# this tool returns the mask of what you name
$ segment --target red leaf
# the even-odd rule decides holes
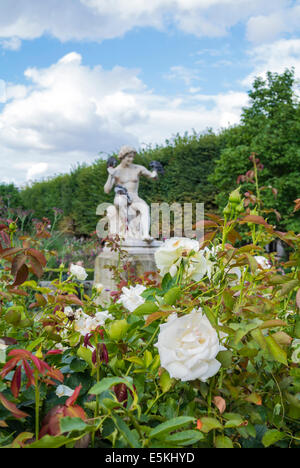
[[[33,372],[28,363],[26,360],[23,360],[23,366],[28,380],[27,387],[28,389],[31,385],[35,386],[35,381],[34,377]]]
[[[14,368],[20,359],[18,358],[13,358],[15,359],[10,359],[4,366],[0,374],[0,377],[3,378]]]
[[[86,414],[83,409],[78,405],[74,405],[76,406],[72,406],[66,407],[64,412],[65,416],[74,417],[78,417],[84,420],[86,419]]]
[[[8,354],[9,357],[14,357],[19,359],[17,360],[23,359],[27,359],[32,357],[31,353],[29,351],[22,349],[12,349]]]
[[[26,291],[18,289],[9,289],[9,292],[12,294],[20,295],[21,296],[28,297],[29,295]]]
[[[21,268],[18,271],[15,277],[15,280],[13,284],[12,283],[12,287],[21,285],[22,284],[27,280],[28,276],[28,269],[27,265],[23,264]]]
[[[20,254],[16,256],[15,256],[12,262],[11,272],[13,276],[17,276],[16,275],[19,270],[24,264],[26,261],[26,257],[24,254]]]
[[[64,377],[62,373],[58,370],[57,369],[49,368],[49,370],[47,372],[47,376],[51,377],[52,378],[61,382],[65,381],[64,380]]]
[[[240,222],[240,224],[249,223],[247,222],[257,224],[268,226],[270,225],[265,221],[263,217],[256,215],[246,215]]]
[[[38,261],[41,265],[45,267],[47,263],[47,261],[44,255],[39,251],[35,249],[31,248],[27,250],[27,252]]]
[[[38,278],[41,278],[43,274],[44,273],[43,268],[39,261],[34,257],[33,256],[29,256],[29,262],[34,273]]]
[[[38,371],[42,374],[45,372],[46,368],[46,366],[44,362],[32,354],[31,355],[30,357]]]
[[[58,350],[59,349],[55,350],[51,350],[46,353],[46,355],[57,355],[62,354],[62,350]]]
[[[9,257],[18,253],[22,251],[22,249],[17,247],[12,247],[14,248],[8,248],[1,251],[0,256],[4,258]]]
[[[81,383],[80,385],[76,387],[73,394],[67,400],[65,404],[68,407],[72,406],[74,404],[78,397],[82,387]]]
[[[16,405],[6,399],[2,393],[0,393],[0,401],[6,409],[12,413],[16,418],[24,418],[28,416],[28,414],[19,410],[16,406]]]
[[[21,366],[18,366],[14,374],[11,384],[11,391],[15,398],[18,398],[19,393],[21,385]]]

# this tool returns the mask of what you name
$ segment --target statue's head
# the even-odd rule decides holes
[[[126,158],[133,160],[137,152],[133,147],[127,146],[123,146],[120,150],[118,157],[120,161],[124,160]]]

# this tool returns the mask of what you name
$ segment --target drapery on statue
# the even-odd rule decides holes
[[[138,196],[139,179],[141,175],[151,179],[157,179],[159,173],[163,173],[163,166],[157,161],[150,162],[151,172],[143,166],[132,163],[137,152],[134,148],[127,146],[123,146],[120,151],[118,156],[120,163],[113,157],[109,158],[107,162],[108,179],[104,187],[105,193],[109,193],[114,186],[115,193],[114,204],[107,209],[107,214],[109,221],[109,232],[112,236],[117,234],[127,240],[142,240],[150,242],[154,239],[149,235],[150,224],[150,212],[148,204]]]

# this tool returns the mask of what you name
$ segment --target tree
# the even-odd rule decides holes
[[[294,91],[295,83],[294,69],[279,74],[268,72],[266,80],[259,78],[255,79],[252,89],[249,93],[250,102],[249,106],[243,109],[240,125],[224,131],[223,135],[225,147],[212,175],[209,180],[219,187],[220,192],[216,199],[222,207],[226,201],[226,196],[236,182],[238,176],[251,168],[249,157],[252,152],[256,153],[264,167],[260,175],[261,184],[275,187],[278,191],[277,200],[274,199],[271,191],[265,193],[265,208],[275,208],[282,214],[281,227],[300,231],[300,220],[298,215],[293,216],[293,201],[299,197],[300,185],[300,106]]]

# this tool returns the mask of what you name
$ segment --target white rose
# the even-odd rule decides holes
[[[71,306],[66,306],[64,309],[64,314],[69,318],[75,317],[74,316],[74,312]]]
[[[217,332],[212,326],[206,316],[200,311],[194,310],[189,314],[178,318],[176,313],[172,314],[167,322],[161,325],[157,345],[161,362],[161,366],[167,370],[172,378],[180,379],[182,381],[186,381],[198,379],[204,382],[218,372],[221,364],[215,359],[219,352],[226,349],[220,343]],[[227,335],[220,333],[221,338]]]
[[[100,311],[95,314],[94,319],[97,323],[97,327],[99,325],[104,325],[106,321],[106,320],[111,319],[111,321],[114,317],[106,310],[104,311]]]
[[[187,276],[189,277],[196,282],[201,280],[208,272],[208,262],[205,257],[203,252],[199,251],[194,255],[190,258],[189,264],[187,272]]]
[[[198,253],[199,247],[198,241],[187,238],[178,238],[174,237],[176,238],[167,239],[164,243],[155,253],[155,259],[157,267],[160,271],[162,276],[169,272],[171,268],[176,262],[182,258],[183,254],[189,254],[192,250]],[[171,273],[176,274],[174,267]]]
[[[263,269],[270,269],[272,266],[269,260],[263,256],[254,256],[255,259],[259,266]]]
[[[69,397],[73,395],[74,391],[69,387],[65,385],[58,385],[58,387],[56,389],[56,394],[59,398],[64,397]]]
[[[146,287],[142,285],[139,284],[135,286],[130,286],[129,288],[125,287],[122,288],[122,294],[117,302],[118,303],[120,303],[131,312],[135,311],[134,310],[145,302],[145,297],[144,299],[141,295],[146,289]]]
[[[88,275],[87,274],[84,268],[78,265],[71,264],[70,271],[71,274],[75,276],[78,280],[83,281],[87,278]]]
[[[95,330],[98,326],[100,326],[104,325],[107,319],[113,319],[113,316],[107,311],[98,311],[94,316],[90,316],[82,312],[81,313],[79,317],[75,320],[75,325],[74,327],[77,332],[84,336],[89,333],[90,333]]]

